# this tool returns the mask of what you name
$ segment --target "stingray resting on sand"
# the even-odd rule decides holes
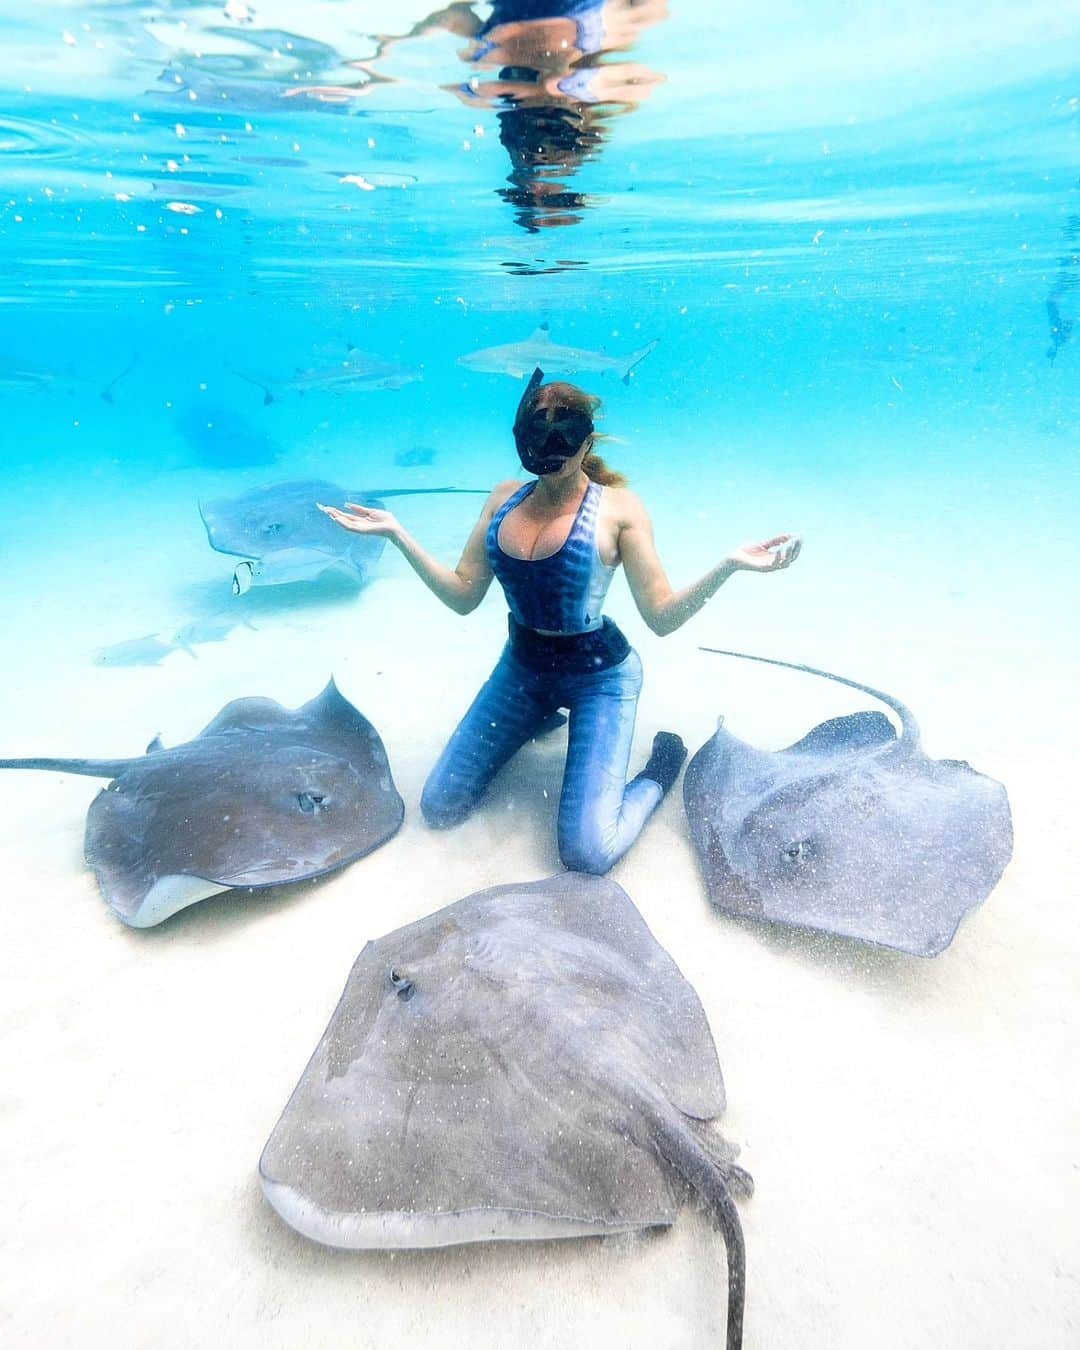
[[[791,747],[772,753],[757,749],[721,728],[692,758],[683,781],[686,811],[712,903],[730,914],[817,929],[927,957],[938,955],[952,940],[962,917],[993,890],[1011,857],[1013,834],[1006,788],[961,760],[930,760],[921,748],[918,726],[908,707],[886,693],[812,667],[710,648],[701,650],[805,672],[847,685],[885,703],[899,717],[901,735],[882,712],[864,711],[824,721]]]
[[[288,1224],[315,1241],[341,1248],[433,1247],[478,1241],[612,1234],[674,1223],[685,1186],[697,1194],[723,1231],[728,1251],[727,1345],[741,1345],[745,1262],[741,1225],[731,1193],[750,1194],[751,1178],[730,1161],[733,1151],[709,1124],[726,1106],[716,1050],[700,1000],[619,886],[608,880],[569,872],[544,881],[486,889],[364,946],[329,1024],[263,1151],[259,1169],[265,1196]]]
[[[472,490],[455,488],[360,490],[347,490],[327,480],[295,480],[263,486],[233,498],[212,499],[198,504],[211,546],[217,551],[246,559],[234,570],[233,591],[242,595],[255,585],[270,585],[313,580],[330,570],[342,571],[363,583],[382,552],[385,538],[347,533],[317,508],[319,502],[341,507],[347,501],[371,507],[382,507],[384,497],[459,493],[477,495]]]
[[[294,711],[266,698],[250,697],[231,701],[194,740],[166,750],[155,737],[142,757],[112,760],[37,758],[0,759],[2,769],[43,769],[112,779],[89,806],[84,854],[113,913],[132,927],[147,928],[205,897],[230,888],[257,889],[315,877],[355,861],[388,840],[400,827],[405,809],[394,784],[383,744],[373,726],[341,695],[332,679],[320,695]]]

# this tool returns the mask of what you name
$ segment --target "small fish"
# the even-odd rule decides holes
[[[173,651],[180,649],[180,645],[173,640],[163,640],[159,634],[153,633],[138,638],[121,641],[99,649],[94,656],[94,664],[98,666],[115,667],[156,666]],[[189,656],[195,653],[189,650]]]
[[[192,648],[197,645],[224,641],[236,627],[243,625],[255,631],[255,627],[245,615],[223,611],[191,620],[178,629],[173,636],[173,643],[193,655]]]
[[[294,392],[300,395],[310,392],[337,394],[382,390],[396,390],[408,383],[422,379],[422,373],[417,369],[403,366],[362,352],[347,343],[345,360],[325,368],[297,369],[291,377],[280,379],[251,374],[234,368],[235,375],[262,389],[264,393],[264,405],[275,402],[284,392]]]
[[[570,374],[579,372],[614,373],[627,385],[635,367],[657,347],[659,339],[655,339],[636,351],[622,356],[610,356],[604,352],[559,345],[552,342],[548,324],[542,324],[525,341],[486,348],[459,357],[457,363],[472,371],[508,375],[521,379],[540,366],[546,373]]]
[[[233,595],[244,596],[253,586],[270,586],[317,580],[324,572],[338,570],[348,572],[353,571],[348,560],[325,549],[306,547],[292,547],[276,550],[259,559],[241,561],[235,568],[232,581]]]

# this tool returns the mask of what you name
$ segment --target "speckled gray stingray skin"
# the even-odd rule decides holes
[[[729,1251],[728,1346],[741,1343],[744,1272],[743,1236],[729,1186],[748,1194],[749,1176],[730,1163],[730,1150],[707,1123],[725,1109],[724,1087],[713,1041],[699,998],[619,886],[605,879],[570,873],[534,883],[492,887],[368,944],[357,959],[330,1023],[262,1153],[260,1172],[267,1199],[290,1225],[314,1241],[347,1248],[428,1247],[476,1241],[611,1234],[675,1221],[684,1181],[700,1195],[722,1227]]]
[[[927,957],[938,955],[951,941],[964,914],[990,894],[1012,855],[1012,819],[1005,787],[959,760],[930,760],[922,750],[916,721],[908,708],[888,694],[808,666],[706,648],[701,649],[818,675],[864,692],[890,706],[901,722],[900,737],[884,713],[867,711],[825,721],[788,749],[772,753],[757,749],[722,728],[692,757],[683,782],[686,811],[712,903],[732,914],[827,931]]]
[[[91,803],[86,821],[85,856],[113,913],[132,927],[147,927],[210,895],[229,888],[262,888],[318,876],[362,857],[392,836],[401,824],[405,808],[394,784],[383,744],[373,726],[342,696],[332,679],[320,695],[294,711],[269,699],[252,697],[231,701],[195,739],[167,750],[155,739],[141,758],[111,760],[32,758],[0,760],[0,768],[46,769],[113,779]]]
[[[343,508],[346,501],[371,507],[383,507],[382,497],[469,492],[453,488],[413,489],[348,490],[328,480],[304,479],[261,486],[235,497],[201,501],[199,507],[211,546],[218,551],[248,560],[234,575],[234,589],[240,594],[252,585],[272,585],[315,579],[334,569],[364,582],[385,547],[385,538],[347,532],[317,508],[319,503]]]

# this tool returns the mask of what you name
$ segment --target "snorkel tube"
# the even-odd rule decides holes
[[[577,452],[593,430],[593,420],[584,412],[566,409],[551,417],[552,409],[534,407],[534,400],[544,378],[543,370],[536,367],[519,402],[513,428],[516,448],[525,471],[539,476],[556,472]]]

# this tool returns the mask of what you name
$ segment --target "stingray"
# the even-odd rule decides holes
[[[190,450],[194,462],[211,468],[232,469],[268,464],[279,458],[280,450],[275,442],[229,406],[215,403],[201,403],[183,408],[176,416],[177,431]]]
[[[341,695],[332,679],[319,696],[293,711],[267,698],[251,697],[230,701],[195,739],[166,750],[156,737],[143,756],[129,759],[0,759],[0,768],[50,770],[112,779],[88,808],[84,854],[112,911],[124,922],[139,929],[155,925],[186,906],[228,888],[258,889],[316,877],[348,864],[377,848],[397,831],[405,814],[380,737],[370,723]]]
[[[884,692],[809,666],[705,648],[701,649],[816,675],[864,692],[886,704],[900,719],[900,736],[881,711],[863,711],[825,721],[789,748],[771,753],[749,745],[721,727],[690,761],[683,783],[686,812],[712,903],[730,914],[821,930],[930,958],[949,945],[964,914],[987,897],[1000,878],[1012,854],[1012,821],[1005,787],[959,760],[931,760],[921,748],[917,722],[908,707]]]
[[[471,492],[456,488],[360,490],[343,488],[332,482],[314,479],[285,482],[259,487],[237,497],[201,501],[199,507],[211,546],[217,551],[246,559],[234,570],[233,591],[242,595],[253,586],[315,580],[327,571],[338,570],[364,583],[385,546],[386,539],[347,532],[318,509],[317,502],[340,506],[347,501],[372,507],[383,507],[383,497]]]
[[[364,946],[326,1030],[266,1145],[259,1166],[264,1193],[284,1220],[309,1239],[343,1249],[435,1247],[477,1241],[606,1235],[673,1223],[687,1187],[701,1199],[723,1231],[728,1251],[728,1347],[741,1344],[745,1262],[741,1224],[730,1192],[750,1193],[750,1177],[730,1161],[733,1151],[709,1124],[725,1109],[724,1085],[711,1033],[698,997],[621,888],[610,880],[572,873],[528,884],[499,886],[477,893]]]

